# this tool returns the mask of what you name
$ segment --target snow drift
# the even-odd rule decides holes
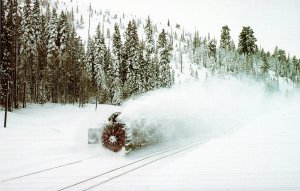
[[[149,135],[149,141],[153,140],[153,131],[156,137],[155,141],[171,141],[175,139],[181,139],[205,137],[210,138],[232,132],[255,120],[259,116],[271,109],[274,104],[279,102],[285,98],[268,93],[263,86],[257,82],[250,80],[240,80],[234,79],[224,80],[210,79],[209,81],[201,82],[193,82],[182,84],[170,89],[163,89],[151,92],[144,95],[125,102],[122,107],[122,114],[120,118],[127,126],[131,130],[138,130],[144,132],[144,136]]]

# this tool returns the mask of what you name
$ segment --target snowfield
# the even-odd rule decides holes
[[[120,107],[101,105],[95,111],[95,105],[89,104],[82,108],[75,105],[59,105],[55,104],[35,105],[9,113],[8,129],[0,128],[0,190],[6,191],[65,190],[243,190],[300,190],[300,94],[296,92],[287,96],[267,93],[262,86],[252,81],[224,80],[209,80],[202,83],[196,82],[186,83],[170,89],[158,90],[127,101]],[[160,143],[133,151],[128,156],[124,156],[120,153],[113,153],[99,145],[87,145],[87,129],[100,127],[109,115],[117,110],[122,112],[121,118],[125,123],[133,128],[135,124],[145,121],[143,128],[154,127],[164,135]],[[4,112],[1,111],[0,121],[3,121]]]

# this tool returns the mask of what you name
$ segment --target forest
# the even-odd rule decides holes
[[[230,35],[230,28],[225,24],[221,29],[221,36],[219,42],[210,36],[200,37],[198,30],[192,33],[183,30],[179,24],[172,24],[167,20],[165,27],[160,30],[150,17],[144,20],[132,18],[128,23],[123,23],[124,15],[111,15],[109,11],[103,12],[89,8],[89,17],[99,14],[113,25],[113,31],[105,30],[99,22],[94,35],[89,35],[87,39],[83,39],[77,34],[77,30],[83,27],[83,18],[76,20],[74,16],[78,11],[69,10],[58,11],[57,6],[53,6],[49,0],[27,0],[21,1],[5,0],[1,10],[1,49],[0,80],[0,100],[1,106],[9,111],[26,106],[29,103],[43,104],[48,102],[65,104],[69,103],[83,105],[91,102],[118,105],[130,97],[142,94],[155,89],[173,87],[177,77],[176,72],[182,72],[183,65],[190,68],[190,76],[197,79],[199,70],[205,68],[214,76],[222,78],[228,76],[241,77],[246,76],[263,81],[270,90],[278,90],[278,79],[283,78],[297,88],[300,83],[300,59],[290,55],[284,50],[276,47],[274,52],[266,51],[257,45],[253,29],[249,26],[244,26],[241,31],[236,45]],[[184,63],[183,55],[187,55],[190,63]],[[137,32],[142,26],[143,32],[142,36]]]

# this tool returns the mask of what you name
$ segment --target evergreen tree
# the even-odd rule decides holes
[[[114,95],[116,91],[117,87],[114,86],[118,84],[115,84],[115,69],[112,61],[111,52],[109,48],[106,51],[104,61],[105,65],[104,63],[105,68],[104,69],[106,78],[107,90],[107,98],[110,104],[111,103],[112,105],[113,101]]]
[[[297,56],[293,56],[292,61],[292,78],[294,82],[297,82],[299,80],[300,74],[300,63],[296,57]]]
[[[85,94],[86,88],[82,86],[87,86],[87,84],[82,83],[86,81],[86,79],[80,79],[86,75],[83,75],[83,74],[85,70],[86,61],[85,56],[84,46],[80,38],[80,37],[77,36],[76,31],[74,27],[71,27],[70,30],[69,35],[70,33],[69,39],[66,46],[67,52],[69,52],[66,61],[66,66],[67,70],[66,75],[66,83],[67,81],[66,90],[66,98],[65,100],[74,104],[74,103],[78,101],[82,104],[84,103],[86,99],[86,95]]]
[[[13,30],[13,40],[14,44],[13,49],[13,54],[14,56],[12,57],[15,67],[14,65],[13,86],[13,91],[14,107],[17,108],[19,107],[19,95],[18,97],[19,91],[19,86],[18,82],[19,80],[18,73],[18,69],[20,65],[20,54],[21,34],[21,16],[19,12],[19,6],[18,1],[14,1],[12,2],[13,8],[13,21],[9,24],[12,26]]]
[[[87,48],[86,56],[87,62],[87,68],[88,74],[91,80],[94,87],[96,87],[96,75],[95,58],[95,49],[94,40],[90,37],[88,37]]]
[[[23,16],[21,26],[22,24],[22,46],[21,50],[22,60],[22,78],[21,78],[23,86],[22,94],[23,100],[23,107],[27,106],[26,105],[27,99],[30,100],[28,101],[33,100],[34,92],[34,85],[33,81],[34,77],[34,71],[31,70],[35,67],[33,60],[34,62],[35,54],[35,40],[34,29],[32,23],[32,18],[31,1],[29,0],[25,0],[25,4],[23,8]]]
[[[1,15],[2,17],[2,21],[1,25],[3,25],[1,28],[1,58],[0,75],[1,73],[0,82],[1,86],[0,87],[0,104],[6,108],[6,112],[11,107],[7,105],[8,104],[12,102],[9,98],[9,94],[11,94],[11,87],[13,83],[13,79],[14,65],[12,61],[13,53],[13,29],[10,25],[13,19],[13,11],[12,6],[13,6],[11,1],[8,1],[4,7],[4,11],[8,14]]]
[[[135,20],[133,20],[128,23],[128,26],[125,35],[125,41],[123,49],[122,63],[121,70],[121,80],[123,81],[124,85],[124,91],[125,97],[128,97],[132,95],[137,92],[138,88],[138,81],[137,81],[140,70],[140,67],[138,61],[139,40],[138,37],[136,24]]]
[[[40,30],[41,22],[40,7],[39,0],[35,0],[34,5],[32,11],[32,20],[33,34],[34,42],[33,40],[34,56],[34,60],[32,60],[31,69],[30,69],[32,73],[31,78],[31,96],[34,102],[39,102],[39,94],[40,86],[38,77],[40,72],[39,69],[39,62],[38,64],[39,57],[38,52],[39,54],[39,48],[41,45],[41,37]]]
[[[158,53],[159,67],[159,79],[160,87],[170,87],[172,82],[171,70],[170,65],[170,48],[169,44],[167,40],[167,36],[164,30],[164,28],[159,35],[159,36],[157,44]]]
[[[279,65],[279,74],[282,78],[283,77],[287,76],[287,72],[288,68],[287,63],[288,65],[288,60],[286,56],[285,50],[281,49],[279,49],[278,52],[278,56],[277,58],[280,64]]]
[[[101,32],[100,28],[100,24],[98,24],[96,31],[95,42],[94,47],[95,45],[95,63],[96,81],[96,85],[99,90],[101,90],[101,94],[104,95],[107,93],[105,92],[107,88],[106,79],[104,68],[105,68],[104,63],[105,59],[106,47],[104,40],[103,34]]]
[[[48,32],[46,28],[46,16],[42,16],[41,18],[40,31],[39,43],[37,47],[38,62],[38,72],[39,70],[38,77],[38,87],[39,91],[38,96],[38,101],[39,103],[43,103],[47,102],[49,98],[46,91],[48,79],[47,78],[47,54],[48,50],[47,47],[48,43],[48,39],[47,37],[49,36]]]
[[[47,48],[48,52],[47,53],[47,77],[48,81],[47,86],[47,93],[49,96],[51,101],[55,103],[58,103],[58,85],[57,87],[59,77],[58,76],[59,56],[59,49],[58,44],[59,46],[58,29],[58,21],[56,11],[57,10],[53,9],[52,15],[47,27],[48,35],[48,41]]]
[[[57,28],[58,34],[56,42],[56,44],[58,48],[58,54],[59,52],[58,60],[59,64],[57,65],[58,69],[57,71],[56,69],[58,80],[58,95],[60,102],[65,103],[66,103],[70,100],[67,95],[69,94],[68,89],[68,85],[69,81],[68,76],[70,76],[70,71],[72,71],[72,66],[73,68],[74,63],[72,60],[72,47],[67,45],[77,44],[73,42],[76,37],[76,32],[72,30],[68,19],[66,14],[62,11],[58,19],[58,24]]]
[[[242,31],[239,36],[239,40],[238,47],[240,53],[246,55],[253,54],[257,51],[256,38],[254,37],[254,33],[252,29],[248,26],[249,27],[243,27]]]
[[[146,38],[145,42],[145,46],[146,52],[148,52],[152,54],[153,54],[155,50],[155,46],[153,36],[153,28],[152,23],[150,19],[150,17],[148,17],[146,21],[145,32]]]
[[[220,44],[220,48],[222,48],[226,50],[230,50],[231,48],[231,43],[230,30],[228,26],[226,25],[222,27],[221,34]]]
[[[144,62],[144,66],[142,70],[143,71],[145,75],[143,75],[144,77],[144,86],[145,90],[143,91],[148,91],[154,89],[156,85],[156,78],[155,80],[156,74],[156,64],[158,64],[154,62],[156,56],[154,39],[153,35],[153,26],[149,16],[147,20],[146,19],[145,33],[146,37],[145,44],[145,48],[143,48],[145,51],[145,55],[143,59],[145,63]]]
[[[249,27],[243,27],[242,31],[239,36],[239,40],[238,47],[239,53],[245,55],[246,60],[244,64],[241,66],[245,67],[243,69],[246,73],[254,75],[254,72],[253,59],[252,55],[257,52],[256,38],[254,37],[254,33],[252,29],[248,26]]]
[[[267,55],[268,54],[264,53],[261,55],[262,61],[262,63],[260,67],[263,77],[266,78],[266,76],[265,76],[270,68],[270,65],[268,61]]]
[[[208,51],[208,56],[212,58],[216,58],[216,42],[212,40],[208,43],[207,47]]]
[[[199,33],[197,30],[194,35],[193,44],[193,53],[195,53],[195,50],[200,47],[200,40]]]
[[[113,39],[112,50],[112,66],[113,74],[114,78],[112,87],[114,87],[114,93],[112,101],[113,104],[119,105],[122,101],[123,98],[122,93],[123,95],[122,88],[121,75],[120,70],[121,72],[122,55],[122,44],[120,32],[119,27],[117,24],[115,24],[114,29]]]

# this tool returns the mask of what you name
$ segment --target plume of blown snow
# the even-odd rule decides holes
[[[201,82],[191,82],[179,85],[169,89],[162,89],[151,92],[139,97],[129,100],[122,105],[122,114],[119,118],[131,129],[135,129],[146,132],[150,129],[160,133],[157,133],[166,141],[182,138],[187,138],[203,136],[209,137],[213,137],[233,132],[252,122],[259,116],[264,114],[277,99],[273,98],[274,96],[267,93],[262,85],[256,82],[249,80],[244,80],[230,79],[226,80],[210,79],[209,81]]]

